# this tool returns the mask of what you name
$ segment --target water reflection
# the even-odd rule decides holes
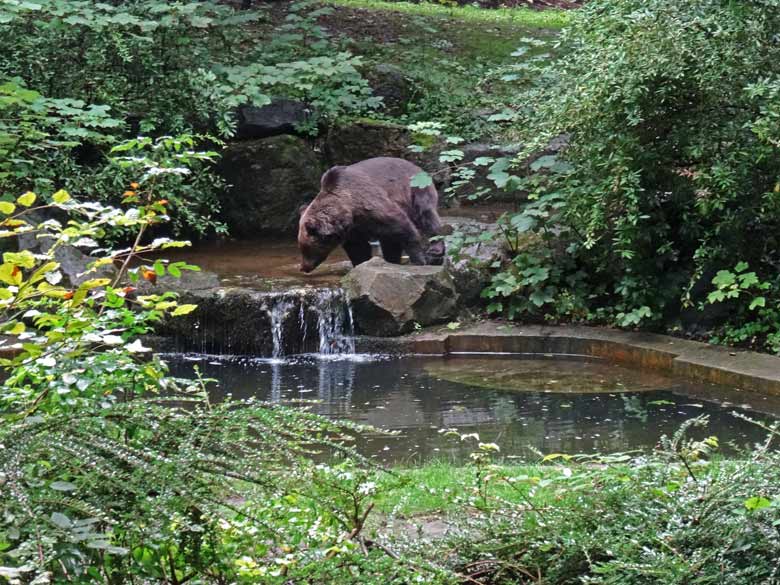
[[[467,458],[473,447],[441,436],[440,429],[454,427],[463,432],[478,432],[482,440],[499,443],[505,456],[528,456],[533,448],[542,452],[601,453],[649,448],[657,443],[661,435],[673,433],[684,420],[704,413],[711,417],[710,427],[703,432],[741,445],[763,439],[762,431],[731,415],[731,411],[750,409],[780,414],[780,404],[776,399],[710,387],[692,387],[658,375],[647,375],[601,362],[560,360],[523,360],[516,357],[486,358],[392,358],[354,356],[307,357],[294,360],[226,359],[174,356],[168,358],[175,375],[188,375],[195,363],[206,376],[220,380],[214,395],[252,396],[276,402],[298,399],[319,400],[311,409],[324,416],[348,419],[386,429],[403,431],[397,436],[369,435],[360,440],[360,451],[384,461],[417,461],[436,458],[460,461]],[[491,373],[505,382],[512,379],[511,390],[490,388],[482,378],[477,385],[469,377],[489,378]],[[550,389],[561,387],[560,380],[566,380],[565,392]]]

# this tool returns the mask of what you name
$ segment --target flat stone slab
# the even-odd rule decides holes
[[[469,353],[565,354],[603,358],[616,362],[696,380],[774,395],[780,395],[780,357],[655,334],[614,330],[603,328],[572,326],[518,325],[496,322],[484,322],[453,331],[448,330],[430,331],[406,337],[391,348],[418,354],[439,355]],[[368,344],[377,342],[366,340]]]

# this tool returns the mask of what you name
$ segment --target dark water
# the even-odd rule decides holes
[[[672,434],[684,420],[707,413],[711,421],[703,436],[715,435],[724,443],[743,445],[761,440],[765,434],[753,425],[731,415],[735,410],[763,420],[780,413],[780,399],[710,386],[695,386],[655,374],[644,373],[597,360],[510,356],[428,357],[387,358],[359,356],[301,357],[288,360],[247,359],[206,356],[166,356],[174,375],[189,376],[196,364],[204,375],[220,380],[214,395],[232,394],[236,398],[253,396],[276,403],[296,399],[320,400],[311,409],[327,417],[347,419],[401,432],[397,436],[367,435],[359,443],[361,452],[387,462],[418,462],[433,459],[465,461],[475,445],[444,437],[440,429],[456,428],[462,433],[478,433],[481,441],[497,443],[505,457],[533,457],[532,449],[547,453],[607,453],[651,448],[663,434]]]

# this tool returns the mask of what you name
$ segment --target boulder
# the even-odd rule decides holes
[[[204,271],[185,271],[181,271],[181,276],[177,278],[167,274],[158,278],[154,284],[145,280],[140,280],[136,286],[138,294],[161,294],[165,292],[174,292],[183,296],[201,293],[212,293],[219,289],[221,285],[219,278],[215,273]]]
[[[412,82],[400,68],[387,64],[379,64],[365,75],[374,96],[382,98],[385,112],[393,116],[400,116],[406,113],[407,107],[412,97],[414,91]]]
[[[466,307],[479,305],[481,297],[481,292],[490,282],[493,263],[503,260],[506,256],[503,240],[499,236],[476,243],[465,244],[453,254],[448,254],[445,261],[445,265],[452,278],[459,296],[461,304]],[[456,238],[468,239],[489,234],[496,236],[498,229],[496,224],[480,222],[467,218],[447,217],[443,219],[446,226],[451,226]]]
[[[62,245],[54,251],[54,260],[60,264],[60,271],[63,277],[62,285],[77,288],[83,281],[99,278],[106,278],[113,279],[118,272],[114,266],[103,266],[92,272],[85,274],[89,267],[96,259],[80,249],[72,245]],[[18,235],[18,244],[19,250],[28,250],[34,253],[39,254],[47,252],[52,244],[52,240],[48,238],[38,238],[36,233],[30,232]],[[52,219],[64,224],[67,220],[67,215],[53,210],[38,210],[27,215],[26,219],[33,225]]]
[[[410,130],[402,125],[387,122],[364,119],[349,124],[332,127],[328,132],[324,141],[324,152],[329,165],[348,165],[370,158],[383,156],[396,157],[411,161],[432,174],[436,187],[440,189],[448,184],[450,179],[450,170],[448,164],[439,162],[437,153],[447,148],[439,144],[434,144],[421,153],[414,152],[408,148],[414,144],[414,138]]]
[[[232,236],[240,238],[259,238],[271,235],[292,235],[297,231],[298,210],[301,204],[312,199],[318,193],[321,174],[324,170],[317,156],[307,142],[295,136],[283,135],[262,139],[233,143],[226,148],[219,165],[220,173],[230,186],[221,198],[222,216]]]
[[[304,103],[287,99],[274,99],[271,103],[260,107],[249,105],[240,106],[237,110],[237,138],[242,139],[254,139],[286,134],[296,134],[300,125],[305,123],[309,116],[308,108]]]
[[[180,293],[179,303],[197,304],[198,308],[188,315],[166,318],[156,329],[157,334],[174,339],[173,347],[178,351],[195,351],[203,353],[216,354],[271,356],[273,352],[273,344],[271,320],[266,300],[261,294],[241,289],[210,290],[204,289]]]
[[[169,346],[180,352],[195,351],[203,353],[274,357],[319,351],[323,343],[322,335],[326,336],[331,348],[341,343],[348,319],[344,300],[340,293],[327,289],[300,288],[279,292],[263,292],[240,288],[203,288],[181,293],[180,303],[189,303],[198,305],[196,310],[186,315],[165,319],[156,330],[157,335],[174,339]]]
[[[412,331],[416,325],[425,326],[448,321],[456,318],[458,307],[458,297],[453,280],[444,266],[419,266],[392,264],[376,257],[353,269],[342,281],[352,309],[354,321],[358,332],[367,335],[383,337],[398,335]]]

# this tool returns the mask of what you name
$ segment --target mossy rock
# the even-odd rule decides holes
[[[222,216],[232,236],[245,239],[263,238],[268,236],[293,235],[297,229],[298,210],[301,204],[312,199],[319,192],[319,182],[324,169],[322,163],[309,143],[300,137],[281,135],[262,139],[238,142],[229,145],[225,150],[219,165],[220,172],[230,186],[221,198]]]
[[[432,175],[438,189],[449,183],[451,173],[447,164],[439,162],[438,153],[445,148],[437,139],[423,153],[417,153],[408,148],[417,143],[411,131],[405,126],[389,122],[362,118],[349,123],[336,126],[329,129],[324,139],[323,148],[328,165],[350,165],[369,158],[385,156],[401,158],[413,162]]]

